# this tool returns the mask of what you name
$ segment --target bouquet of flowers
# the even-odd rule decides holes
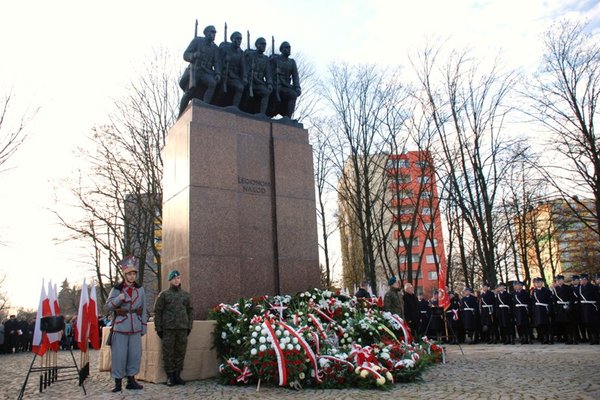
[[[325,290],[314,289],[294,296],[279,296],[244,299],[233,305],[220,304],[213,309],[210,316],[217,321],[214,339],[218,355],[223,361],[219,368],[219,380],[224,384],[266,384],[299,389],[303,387],[338,388],[351,387],[388,388],[395,383],[417,380],[425,368],[433,363],[445,360],[444,348],[437,343],[426,338],[416,342],[406,323],[398,316],[382,310],[380,301],[373,299],[364,300]]]

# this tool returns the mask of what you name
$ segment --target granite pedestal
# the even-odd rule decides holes
[[[209,309],[220,303],[235,303],[241,297],[295,293],[319,286],[318,252],[312,151],[308,141],[308,133],[301,125],[289,119],[275,120],[243,113],[234,108],[219,108],[194,100],[170,131],[164,151],[163,206],[163,287],[167,287],[166,275],[174,267],[183,273],[183,287],[191,291],[196,319],[205,319]]]

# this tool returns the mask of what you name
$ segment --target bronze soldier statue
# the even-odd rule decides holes
[[[289,57],[291,53],[291,47],[288,41],[284,41],[280,46],[280,54],[271,56],[271,65],[274,82],[274,92],[271,98],[271,103],[269,111],[266,115],[273,116],[279,114],[283,116],[291,117],[295,110],[297,97],[301,95],[300,81],[297,66],[295,60]]]
[[[261,37],[255,41],[256,50],[252,51],[247,51],[246,56],[246,63],[248,67],[248,87],[245,107],[243,111],[254,113],[266,114],[270,94],[273,90],[271,73],[271,69],[269,63],[269,58],[264,53],[266,49],[267,41]]]
[[[226,106],[232,105],[239,108],[244,90],[247,83],[247,69],[243,50],[241,50],[242,34],[236,31],[231,34],[230,39],[231,43],[223,42],[219,48],[219,56],[221,63],[221,68],[222,84],[218,91],[218,99],[215,100],[217,105]]]
[[[203,30],[205,37],[195,37],[188,46],[183,55],[184,60],[191,63],[184,73],[180,81],[180,86],[184,91],[180,104],[180,115],[182,114],[190,100],[194,98],[200,99],[207,103],[212,100],[217,83],[221,80],[221,65],[217,46],[214,42],[216,34],[216,28],[210,24]]]

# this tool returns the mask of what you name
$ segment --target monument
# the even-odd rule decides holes
[[[320,286],[312,153],[307,131],[298,123],[287,118],[274,120],[262,115],[249,115],[233,107],[222,108],[194,99],[170,131],[164,153],[163,248],[163,272],[175,268],[187,276],[193,300],[196,319],[205,319],[210,308],[221,302],[234,303],[242,296],[246,297],[292,293]]]

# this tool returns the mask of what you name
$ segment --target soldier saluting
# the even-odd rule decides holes
[[[168,274],[169,288],[161,292],[158,297],[155,304],[155,315],[154,320],[156,333],[162,340],[162,351],[164,367],[167,374],[167,386],[181,385],[185,384],[180,375],[183,367],[187,345],[187,338],[193,326],[193,308],[191,302],[191,297],[189,293],[181,288],[181,276],[180,271],[173,270]]]

